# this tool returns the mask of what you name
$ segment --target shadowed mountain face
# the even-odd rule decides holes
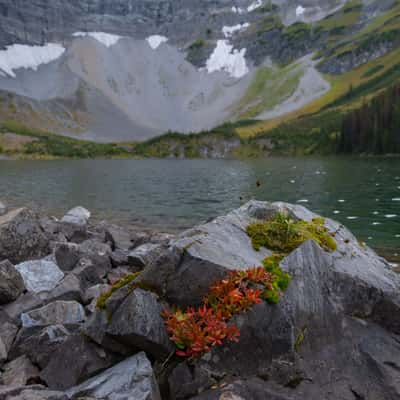
[[[15,119],[25,124],[63,134],[101,141],[145,140],[168,131],[195,132],[209,129],[224,122],[244,118],[273,118],[296,110],[326,93],[330,87],[318,70],[318,64],[311,55],[325,48],[332,35],[352,33],[363,28],[371,17],[390,8],[394,0],[323,0],[203,0],[35,0],[0,0],[0,93],[2,97],[0,117]],[[376,56],[373,51],[354,60],[326,64],[332,69],[351,69],[352,64]],[[385,41],[385,48],[379,47],[380,55],[392,48]]]

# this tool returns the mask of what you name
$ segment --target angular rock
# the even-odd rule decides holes
[[[128,258],[129,252],[122,250],[115,250],[111,255],[110,257],[112,266],[115,268],[117,268],[121,266],[127,266],[128,264]]]
[[[360,244],[348,230],[334,221],[327,219],[324,224],[333,235],[338,245],[337,250],[331,253],[326,252],[313,241],[307,241],[287,256],[281,263],[281,267],[292,275],[290,286],[276,305],[270,305],[264,302],[255,306],[251,310],[236,317],[232,321],[241,329],[240,342],[214,348],[211,354],[197,362],[196,367],[219,379],[223,389],[209,391],[195,398],[202,399],[240,398],[249,399],[316,399],[331,398],[379,400],[394,399],[400,396],[400,381],[395,377],[400,369],[400,346],[396,338],[399,333],[400,301],[400,277],[391,271],[386,261],[377,256],[372,250]],[[182,277],[189,276],[195,292],[197,281],[208,269],[204,270],[200,261],[206,262],[210,257],[231,260],[233,250],[229,244],[224,250],[222,242],[218,256],[214,255],[208,239],[194,243],[197,259],[193,260],[195,252],[188,249],[191,255],[187,260],[186,252],[176,264],[171,252],[142,273],[140,279],[151,273],[169,299],[185,300],[190,287]],[[279,210],[288,213],[294,218],[309,220],[317,216],[305,208],[284,203],[269,203],[251,202],[224,219],[217,218],[210,235],[216,243],[230,229],[233,237],[227,242],[238,243],[243,233],[232,230],[232,221],[244,231],[246,226],[241,224],[253,220],[256,216],[264,218]],[[204,384],[188,376],[188,387],[192,393],[195,389],[204,390]],[[224,376],[240,376],[243,381],[232,386],[225,386]],[[237,245],[237,253],[244,254],[251,250],[251,244],[242,243],[242,247]],[[259,382],[254,386],[254,376],[266,377],[268,383]],[[185,233],[181,240],[189,240],[192,235]],[[160,275],[155,278],[155,267],[160,267]],[[213,265],[217,269],[221,267],[222,261]],[[184,297],[178,293],[179,287],[183,289]]]
[[[0,305],[7,304],[15,300],[23,293],[25,289],[25,285],[21,275],[15,267],[7,260],[0,262]]]
[[[47,390],[43,387],[38,387],[39,385],[32,386],[20,387],[16,389],[10,391],[6,398],[8,400],[68,400],[68,397],[62,392],[53,391]]]
[[[5,400],[9,398],[13,398],[16,397],[24,391],[27,390],[38,391],[45,390],[45,387],[39,384],[34,384],[36,385],[32,385],[26,386],[27,385],[19,386],[7,386],[1,385],[0,388],[0,400]]]
[[[3,369],[4,371],[1,376],[1,380],[4,385],[10,386],[14,386],[25,385],[36,380],[39,376],[39,371],[25,355],[24,355],[6,364]]]
[[[160,252],[157,258],[153,259],[143,272],[139,279],[162,293],[171,303],[182,307],[199,305],[212,284],[225,277],[228,272],[235,269],[245,269],[263,264],[262,260],[272,254],[269,250],[263,249],[259,252],[255,251],[246,232],[247,226],[255,219],[254,215],[260,214],[259,208],[256,204],[251,203],[211,222],[185,232],[176,240],[171,242],[169,248],[165,251]]]
[[[69,337],[61,344],[51,356],[47,365],[40,374],[41,379],[45,382],[50,389],[63,390],[70,388],[93,376],[97,373],[111,367],[117,360],[115,357],[109,354],[103,349],[91,342],[82,335],[78,334]]]
[[[55,243],[67,242],[67,238],[66,236],[62,231],[63,226],[56,218],[42,217],[39,221],[41,227],[44,233],[50,242],[53,242],[53,247]]]
[[[160,245],[156,244],[148,243],[140,246],[136,248],[131,252],[129,253],[128,258],[128,264],[133,267],[140,269],[142,269],[147,265],[151,263],[159,254],[160,250]]]
[[[74,301],[56,301],[41,308],[29,311],[29,312],[21,314],[21,319],[23,327],[30,327],[54,325],[60,324],[63,325],[71,325],[78,324],[85,321],[86,317],[84,309],[82,305]]]
[[[0,363],[1,363],[7,360],[10,349],[13,342],[16,336],[18,331],[18,327],[14,323],[12,320],[5,312],[1,311],[0,314]]]
[[[17,337],[10,350],[10,357],[14,359],[23,355],[28,356],[30,360],[42,369],[46,367],[55,352],[70,336],[71,332],[67,328],[62,325],[52,325],[44,327],[34,327],[22,328],[18,333]]]
[[[62,271],[70,271],[74,269],[79,260],[83,256],[78,245],[74,243],[64,243],[56,243],[54,249],[54,253],[57,264]]]
[[[133,249],[151,241],[151,235],[145,232],[137,231],[135,231],[131,233],[131,239],[133,244],[134,245],[130,248]]]
[[[41,307],[44,303],[44,299],[43,299],[37,294],[27,292],[22,295],[15,301],[11,303],[4,306],[3,309],[7,314],[11,318],[15,320],[19,320],[20,315],[25,312],[29,311],[33,309]]]
[[[189,366],[187,362],[182,362],[175,367],[169,376],[168,379],[170,398],[176,400],[182,400],[190,398],[204,391],[218,382],[211,378],[206,371],[194,365]]]
[[[86,209],[82,207],[76,207],[67,212],[68,213],[62,218],[62,222],[76,225],[81,226],[87,225],[89,219],[91,215],[91,213]]]
[[[161,398],[155,377],[150,363],[143,352],[131,357],[113,367],[81,384],[68,390],[66,393],[71,399],[77,399],[83,396],[100,399],[109,400],[115,400],[132,399],[139,400],[161,400]]]
[[[94,240],[87,240],[79,245],[80,258],[73,271],[74,274],[80,279],[83,286],[85,288],[92,286],[98,283],[102,283],[102,280],[112,268],[110,259],[111,251],[110,247],[106,244],[98,242]]]
[[[22,276],[27,290],[33,293],[39,293],[53,290],[63,278],[64,274],[53,261],[36,260],[34,261],[28,261],[19,264],[15,267]]]
[[[159,302],[158,296],[153,293],[139,289],[136,289],[128,296],[111,317],[111,323],[107,326],[106,333],[116,340],[127,346],[143,350],[154,357],[159,358],[165,357],[174,349],[168,337],[163,318],[161,317],[162,307]]]
[[[131,273],[133,271],[128,267],[119,267],[113,269],[108,273],[107,278],[108,282],[112,285],[113,285]]]
[[[21,208],[12,211],[0,217],[0,260],[8,259],[12,263],[16,264],[25,260],[43,257],[49,253],[49,242],[41,227],[37,216],[31,211],[25,208]]]
[[[136,289],[132,292],[129,285],[118,290],[109,298],[105,304],[105,310],[100,309],[96,310],[95,314],[87,321],[83,329],[84,333],[97,343],[115,351],[115,343],[121,344],[124,349],[138,349],[146,351],[154,357],[159,359],[167,356],[173,351],[173,347],[168,337],[166,330],[164,321],[161,315],[163,309],[156,294],[140,289]]]
[[[84,300],[85,304],[89,303],[93,300],[97,300],[103,293],[108,291],[109,289],[110,291],[111,286],[107,284],[98,284],[96,285],[91,287],[86,290],[84,294]]]
[[[80,280],[73,274],[69,274],[61,281],[57,287],[47,294],[46,298],[46,302],[52,302],[57,300],[72,301],[76,301],[80,303],[83,301],[83,292]]]
[[[121,227],[115,225],[107,227],[105,234],[106,234],[105,239],[111,243],[113,250],[122,250],[127,251],[132,248],[134,244],[132,241],[131,233],[125,229]]]
[[[108,269],[102,268],[102,266],[96,264],[91,260],[87,258],[81,258],[76,267],[72,272],[73,275],[77,277],[83,290],[85,290],[90,287],[95,285],[104,283],[104,279],[107,275]]]

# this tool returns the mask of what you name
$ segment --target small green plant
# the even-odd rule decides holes
[[[337,246],[335,241],[324,225],[324,219],[320,218],[316,218],[311,221],[296,221],[282,213],[277,213],[272,219],[262,222],[258,222],[248,225],[247,232],[252,241],[253,247],[257,251],[264,247],[274,251],[287,254],[294,250],[303,243],[308,240],[313,240],[321,246],[325,251],[332,251],[336,250]]]
[[[97,303],[96,305],[98,309],[102,309],[105,310],[106,308],[106,303],[107,301],[115,292],[131,283],[140,275],[140,272],[137,273],[129,274],[124,277],[115,283],[109,290],[105,292],[98,298]]]

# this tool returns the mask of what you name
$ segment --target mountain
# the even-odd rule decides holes
[[[0,118],[4,121],[15,121],[26,126],[69,136],[103,142],[143,141],[169,131],[185,133],[209,130],[224,123],[251,120],[256,121],[237,130],[242,137],[260,137],[278,126],[301,116],[321,112],[348,94],[349,87],[376,83],[357,96],[341,102],[347,106],[357,104],[360,96],[371,96],[396,79],[397,51],[400,40],[400,2],[396,0],[271,0],[207,0],[203,1],[185,0],[36,0],[0,0]]]

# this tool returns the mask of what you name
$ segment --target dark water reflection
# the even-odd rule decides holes
[[[248,199],[279,200],[302,203],[317,212],[337,219],[349,226],[361,239],[376,247],[384,247],[394,254],[400,251],[400,158],[303,158],[274,158],[272,159],[243,161],[227,160],[90,160],[68,161],[0,161],[0,197],[15,205],[26,205],[58,215],[76,205],[83,205],[92,211],[95,218],[170,230],[180,230],[194,225],[238,206]],[[261,183],[260,187],[255,186],[257,181]]]

